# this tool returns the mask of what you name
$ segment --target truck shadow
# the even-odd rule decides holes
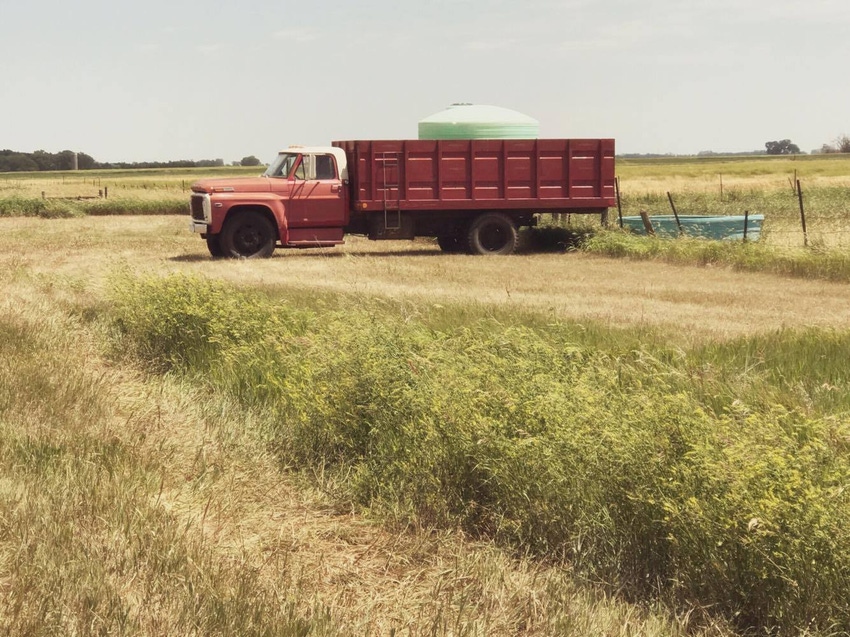
[[[516,255],[525,255],[545,253],[563,253],[579,249],[584,241],[593,234],[593,230],[578,228],[550,227],[522,230]],[[454,255],[444,253],[435,246],[430,248],[400,249],[355,249],[349,248],[343,251],[327,248],[278,249],[271,258],[276,259],[337,259],[347,257],[378,257],[382,258],[405,257],[423,257],[470,256],[463,253]],[[171,257],[169,261],[190,263],[214,260],[228,260],[224,258],[213,258],[207,254],[191,254]]]
[[[290,259],[337,259],[347,257],[367,257],[371,256],[384,258],[391,257],[432,256],[443,256],[442,252],[437,249],[395,250],[348,250],[344,252],[340,251],[335,252],[330,249],[279,249],[272,255],[271,260]],[[168,261],[180,263],[192,263],[208,261],[228,261],[227,257],[212,257],[207,254],[188,254],[170,257]]]
[[[559,226],[544,227],[528,228],[520,232],[520,245],[517,251],[518,254],[553,253],[574,251],[579,249],[585,240],[592,236],[593,230],[585,228],[575,228]]]

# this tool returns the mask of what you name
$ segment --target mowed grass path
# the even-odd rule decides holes
[[[346,245],[326,250],[278,250],[272,259],[256,261],[211,260],[201,239],[188,233],[186,217],[121,217],[50,220],[26,218],[0,219],[0,263],[7,268],[20,268],[48,278],[58,287],[98,286],[117,266],[148,273],[193,272],[214,278],[252,286],[310,288],[315,296],[328,293],[375,297],[429,304],[460,303],[489,308],[527,311],[538,317],[598,321],[611,326],[661,328],[672,342],[683,344],[805,326],[844,328],[850,326],[850,285],[734,271],[721,267],[686,267],[659,263],[600,258],[577,253],[516,255],[508,258],[482,258],[463,255],[443,255],[432,241],[376,242],[349,236]]]

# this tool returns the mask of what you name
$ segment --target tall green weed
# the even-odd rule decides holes
[[[197,278],[174,276],[161,279],[120,279],[113,294],[116,341],[160,369],[177,370],[270,414],[267,437],[285,463],[333,475],[348,497],[394,518],[429,525],[459,525],[473,535],[490,537],[523,551],[571,563],[577,574],[638,599],[671,598],[678,609],[706,608],[745,627],[791,635],[803,630],[850,630],[846,598],[850,585],[850,503],[845,492],[850,476],[848,413],[812,410],[774,399],[783,386],[818,370],[817,338],[781,334],[751,348],[779,354],[764,356],[761,373],[750,376],[730,351],[685,354],[586,346],[572,329],[510,326],[488,319],[438,330],[376,304],[362,304],[316,314],[268,297]],[[832,364],[815,378],[831,380],[847,405],[848,383]],[[708,386],[700,375],[707,365],[717,369]],[[747,393],[738,391],[742,375],[750,385]]]
[[[68,218],[82,215],[73,202],[58,200],[48,200],[40,198],[16,197],[0,198],[0,217],[17,217]]]
[[[187,199],[171,199],[153,200],[130,198],[98,199],[49,199],[15,196],[0,198],[0,218],[5,217],[71,218],[89,215],[93,216],[114,215],[164,215],[168,214],[179,215],[186,214],[188,209]]]

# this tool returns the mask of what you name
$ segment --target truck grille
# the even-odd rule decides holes
[[[191,218],[195,221],[210,223],[210,218],[209,214],[210,206],[210,202],[208,194],[196,193],[191,196],[190,205],[190,210]]]

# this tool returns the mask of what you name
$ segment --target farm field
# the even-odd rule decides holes
[[[850,183],[850,156],[838,154],[784,157],[717,157],[638,159],[617,159],[624,215],[637,215],[641,209],[653,215],[669,215],[671,211],[667,193],[672,195],[679,214],[741,215],[746,211],[765,215],[762,240],[779,248],[802,246],[804,242],[795,183],[799,179],[804,195],[804,207],[807,217],[808,244],[813,247],[847,249],[850,245],[850,207],[847,194]],[[67,217],[85,215],[143,214],[185,214],[188,189],[193,181],[202,177],[255,176],[263,167],[223,167],[212,169],[159,169],[40,173],[7,173],[0,175],[0,217],[11,216]],[[578,217],[573,220],[580,225],[588,220]]]
[[[844,363],[850,353],[850,283],[651,261],[610,259],[580,252],[524,254],[502,259],[442,254],[432,241],[370,242],[356,238],[333,250],[278,251],[271,260],[213,261],[182,215],[114,215],[4,216],[0,223],[0,620],[4,634],[343,634],[736,635],[749,630],[827,636],[849,631],[850,550],[844,530],[850,518],[844,487],[850,479],[850,381]],[[840,197],[829,218],[840,224]]]

